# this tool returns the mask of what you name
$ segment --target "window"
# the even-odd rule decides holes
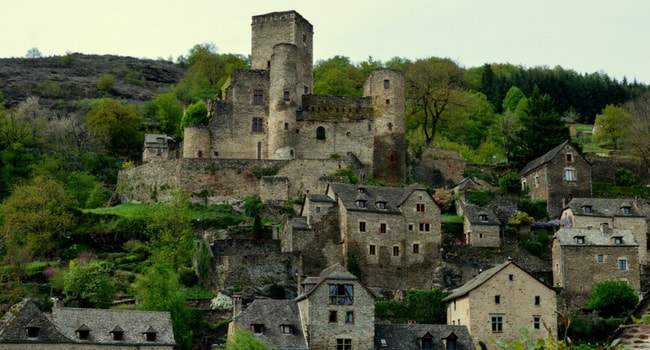
[[[618,269],[622,271],[628,270],[627,269],[627,260],[625,259],[619,259],[618,262]]]
[[[413,253],[415,254],[419,254],[419,244],[415,243],[417,244],[413,244]]]
[[[414,225],[412,224],[408,224],[408,231],[413,231],[414,227]]]
[[[123,331],[120,327],[116,325],[112,331],[110,333],[114,341],[122,341],[124,332]]]
[[[566,161],[570,163],[571,162],[573,161],[573,158],[571,153],[567,153],[566,156]]]
[[[365,192],[365,188],[363,187],[359,187],[358,189],[357,187],[357,192],[360,194],[364,194]]]
[[[284,130],[288,130],[289,128],[289,123],[286,123],[285,121],[284,126]]]
[[[501,295],[495,295],[494,299],[495,303],[496,304],[500,304],[501,301],[500,296]]]
[[[391,163],[397,163],[397,156],[395,154],[391,154],[389,157],[390,164]]]
[[[416,204],[416,211],[420,213],[424,213],[425,211],[425,204]]]
[[[293,332],[293,327],[290,325],[282,325],[281,328],[283,334],[292,334]]]
[[[310,89],[306,86],[304,86],[304,94],[308,94],[309,90]]]
[[[617,245],[621,245],[622,243],[622,237],[614,237],[614,243]]]
[[[359,208],[366,208],[366,200],[357,200],[356,203]]]
[[[584,213],[588,213],[586,214],[592,213],[592,206],[584,206],[583,209]]]
[[[539,296],[535,296],[534,299],[534,305],[536,306],[540,306],[541,301],[541,297]]]
[[[577,172],[575,169],[569,168],[565,168],[564,171],[564,180],[570,182],[578,181],[577,180]]]
[[[262,324],[253,324],[252,323],[251,328],[254,334],[262,334],[264,330],[264,325]]]
[[[480,214],[479,217],[480,220],[484,222],[488,221],[488,217],[487,214]]]
[[[385,101],[386,105],[390,105],[390,99],[386,99]]]
[[[253,105],[263,105],[264,103],[264,95],[263,90],[258,89],[254,89],[256,90],[253,90]]]
[[[350,339],[339,339],[341,338],[337,339],[337,350],[352,350],[352,340]]]
[[[433,349],[433,341],[431,337],[430,336],[428,337],[424,337],[421,339],[422,345],[422,350],[429,350]]]
[[[315,209],[316,213],[320,213],[321,209],[320,207],[315,207]]]
[[[390,87],[390,80],[387,79],[383,81],[384,90],[385,89],[389,89]]]
[[[455,350],[457,349],[457,345],[456,341],[458,340],[454,339],[448,339],[450,338],[446,339],[446,350]]]
[[[330,284],[329,286],[330,304],[347,305],[353,305],[353,284]]]
[[[535,187],[539,187],[539,176],[535,176],[533,180],[533,183]]]
[[[631,214],[631,207],[625,206],[626,207],[622,207],[623,213],[627,215]]]
[[[264,131],[263,124],[263,118],[253,118],[252,121],[252,132],[257,133],[261,133]]]
[[[604,261],[604,255],[602,254],[598,254],[597,257],[597,262],[599,263],[603,263]]]
[[[379,229],[379,233],[386,233],[387,231],[387,224],[385,223],[380,223]]]
[[[83,324],[76,330],[76,334],[79,340],[88,340],[90,331],[90,327],[89,329],[85,324]]]
[[[376,255],[376,247],[374,244],[369,246],[369,255]]]
[[[325,140],[326,138],[326,132],[324,127],[320,126],[316,129],[316,136],[317,140]]]
[[[359,222],[359,232],[366,232],[366,222]]]
[[[304,34],[302,36],[302,41],[305,42],[307,41],[307,36],[308,35]]]
[[[428,223],[419,223],[419,231],[424,232],[429,232],[430,230],[430,224]]]
[[[491,328],[493,333],[502,332],[503,330],[503,316],[499,315],[492,315],[491,318]]]
[[[336,323],[337,321],[337,311],[329,311],[329,322],[332,323]]]
[[[533,329],[537,330],[541,329],[541,317],[539,316],[533,316]]]
[[[348,324],[354,323],[354,312],[352,311],[347,311],[346,314],[345,323],[349,323]]]
[[[381,209],[386,209],[386,205],[387,203],[383,201],[380,201],[376,203],[378,208]]]
[[[388,130],[392,132],[393,130],[393,125],[392,123],[388,123],[387,126]]]
[[[513,274],[509,274],[509,281],[514,281],[514,275]]]
[[[576,243],[581,245],[586,243],[584,238],[586,237],[582,236],[577,236],[576,239]]]
[[[290,100],[290,92],[287,90],[286,89],[283,93],[283,100],[288,101],[286,100]]]
[[[395,257],[399,257],[399,246],[394,246],[393,249],[393,256]]]
[[[26,326],[27,337],[30,338],[34,338],[38,337],[39,333],[39,327],[32,326],[28,326],[27,328]]]
[[[156,332],[146,332],[145,335],[145,337],[148,342],[152,342],[156,341]],[[263,330],[263,325],[261,325],[262,327]]]

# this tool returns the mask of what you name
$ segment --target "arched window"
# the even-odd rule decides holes
[[[326,138],[326,132],[324,127],[320,126],[319,126],[316,131],[316,136],[317,140],[325,140]]]

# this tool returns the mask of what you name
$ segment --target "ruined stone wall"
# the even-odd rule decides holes
[[[291,253],[269,253],[263,254],[241,255],[223,256],[218,259],[216,267],[218,283],[221,288],[241,286],[262,286],[272,284],[279,284],[288,285],[292,284],[295,279],[294,270],[302,271],[302,258],[299,252]]]
[[[466,163],[463,157],[456,151],[426,148],[422,152],[420,159],[411,154],[413,160],[410,164],[408,178],[414,181],[433,188],[451,188],[463,179],[466,167]]]
[[[265,176],[261,178],[260,188],[260,192],[259,194],[261,198],[271,198],[275,200],[289,200],[289,182],[288,178],[280,176]]]
[[[373,158],[373,132],[368,130],[368,120],[351,121],[345,122],[304,120],[297,122],[295,138],[296,154],[296,159],[327,159],[331,157],[344,157],[350,152],[354,154],[361,163],[368,165],[372,164]],[[325,135],[319,139],[317,136],[319,128],[322,128],[320,136]]]

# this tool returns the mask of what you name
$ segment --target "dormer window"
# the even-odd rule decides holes
[[[252,330],[254,334],[262,334],[264,330],[264,325],[262,324],[252,324],[251,326],[251,330]]]
[[[429,333],[427,332],[421,339],[420,337],[421,345],[421,349],[425,350],[432,350],[433,348],[433,336]]]
[[[624,214],[627,215],[631,214],[631,207],[627,206],[624,206],[621,208]]]
[[[116,325],[112,331],[110,333],[114,341],[122,341],[124,333],[122,328],[118,325]]]
[[[83,324],[75,331],[78,338],[78,339],[83,340],[88,340],[89,338],[90,328],[89,328],[84,324]]]
[[[443,338],[443,342],[444,340],[446,350],[456,350],[457,348],[457,341],[458,337],[452,332],[450,335],[445,338]]]
[[[40,327],[34,326],[28,326],[26,327],[27,337],[30,338],[37,338],[39,334]]]
[[[584,213],[588,214],[592,213],[592,206],[588,205],[586,206],[584,206],[583,209]]]
[[[146,341],[149,342],[155,342],[156,340],[156,335],[157,333],[153,327],[149,326],[143,333],[144,336]]]
[[[384,201],[380,201],[376,203],[378,209],[386,209],[386,204],[388,204]]]
[[[623,241],[622,238],[623,237],[613,237],[614,241],[614,244],[619,245],[621,245]]]
[[[574,237],[576,238],[576,243],[581,245],[584,244],[585,244],[585,237],[583,236],[578,236]]]
[[[281,325],[281,330],[283,334],[292,334],[293,332],[293,327],[292,325],[284,324],[286,325]]]
[[[359,187],[357,190],[359,194],[364,194],[365,192],[365,188],[363,187]]]
[[[366,208],[366,200],[357,200],[356,203],[357,207],[362,208]]]
[[[484,222],[488,221],[488,215],[486,214],[479,214],[479,219]]]

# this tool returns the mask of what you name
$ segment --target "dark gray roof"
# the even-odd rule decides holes
[[[553,238],[556,239],[561,246],[624,246],[628,247],[633,246],[639,246],[631,229],[606,228],[604,230],[599,227],[595,228],[562,228],[555,233]],[[576,237],[583,237],[584,241],[584,244],[578,244]],[[621,244],[615,244],[614,237],[621,237]]]
[[[322,284],[327,280],[351,280],[349,281],[359,280],[358,277],[351,273],[340,264],[336,263],[322,271],[319,276],[316,277],[312,276],[305,279],[317,284],[314,287],[308,290],[303,294],[298,296],[295,300],[302,300],[306,298],[311,294]],[[369,293],[370,296],[374,298],[375,294],[362,283],[358,283]]]
[[[346,209],[350,211],[360,211],[397,214],[401,213],[399,208],[406,199],[416,190],[426,191],[425,188],[418,184],[413,184],[403,188],[395,187],[388,187],[361,185],[354,185],[331,183],[330,186],[333,191],[343,203]],[[366,208],[357,207],[357,200],[366,200]],[[385,209],[380,209],[377,205],[378,202],[386,202]]]
[[[336,201],[332,198],[326,195],[320,194],[307,194],[306,196],[308,197],[310,201],[315,202],[334,202]]]
[[[431,336],[434,345],[433,349],[445,349],[443,338],[456,337],[456,349],[461,350],[472,350],[476,349],[468,330],[465,326],[448,325],[440,324],[375,324],[375,349],[383,350],[382,349],[417,350],[421,349],[419,339],[425,336]]]
[[[442,300],[446,302],[453,300],[466,295],[476,288],[480,286],[491,278],[496,275],[506,267],[512,265],[518,268],[528,274],[534,280],[539,282],[539,284],[547,288],[551,288],[546,285],[538,280],[538,279],[525,269],[520,266],[513,261],[510,260],[503,263],[482,272],[462,286],[456,289],[449,295]]]
[[[58,331],[54,325],[38,308],[30,299],[15,304],[5,313],[0,321],[0,343],[36,342],[55,343],[68,343],[71,341]],[[27,338],[27,327],[34,327],[38,328],[38,336],[34,338]]]
[[[533,170],[538,168],[554,159],[563,148],[567,145],[573,148],[567,140],[561,144],[555,147],[548,152],[541,156],[531,161],[519,172],[519,176],[523,176],[527,174]],[[577,150],[576,153],[577,156]]]
[[[293,217],[289,218],[289,223],[294,230],[306,230],[310,229],[310,228],[307,222],[307,218],[305,217]]]
[[[152,346],[171,346],[175,344],[170,314],[170,312],[130,310],[106,309],[91,309],[56,307],[52,309],[52,321],[63,335],[74,342],[105,344],[138,344]],[[84,326],[90,331],[88,340],[79,340],[75,332]],[[123,340],[119,341],[113,340],[111,333],[117,326],[123,329]],[[147,341],[143,333],[153,330],[156,334],[154,341]]]
[[[469,176],[464,178],[456,184],[452,190],[464,191],[471,190],[475,191],[480,190],[485,188],[489,189],[493,188],[488,183],[473,176]]]
[[[250,304],[247,308],[234,318],[235,322],[248,331],[252,331],[251,326],[255,324],[263,325],[263,330],[261,334],[255,335],[261,340],[270,343],[276,348],[283,349],[307,349],[305,336],[302,331],[302,326],[299,314],[298,306],[296,300],[283,300],[257,299]],[[292,334],[284,334],[282,328],[284,325],[291,326],[292,330]]]
[[[570,208],[574,215],[584,216],[603,217],[625,216],[630,217],[641,217],[645,216],[643,209],[638,204],[636,200],[632,199],[602,198],[574,198],[568,203],[567,207]],[[624,206],[630,208],[630,214],[625,214],[623,210]],[[589,206],[591,207],[591,213],[585,213],[584,207]]]
[[[501,223],[496,214],[492,209],[486,207],[482,207],[474,204],[461,204],[465,216],[471,224],[488,225],[495,225],[499,226]],[[481,219],[481,215],[484,215],[488,218],[485,221]]]

